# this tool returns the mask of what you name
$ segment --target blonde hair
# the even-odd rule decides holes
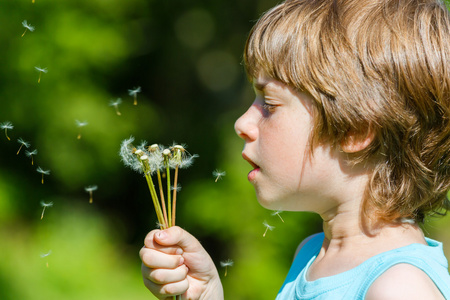
[[[449,204],[445,194],[450,187],[450,18],[449,12],[443,3],[435,0],[287,0],[270,10],[261,17],[251,31],[245,48],[244,59],[248,76],[252,79],[262,72],[269,76],[299,90],[309,93],[315,101],[314,130],[311,136],[311,145],[325,142],[337,147],[348,137],[349,133],[365,135],[370,131],[375,137],[370,145],[349,160],[355,164],[367,161],[373,162],[374,170],[366,191],[364,212],[384,221],[391,222],[407,218],[422,222],[426,215],[446,212]]]

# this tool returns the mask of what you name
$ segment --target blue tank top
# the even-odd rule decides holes
[[[428,238],[426,238],[428,245],[414,244],[385,252],[370,258],[358,266],[350,270],[333,276],[321,278],[314,281],[307,281],[306,276],[308,269],[320,251],[324,238],[324,234],[320,233],[312,237],[301,249],[297,255],[292,265],[285,281],[277,296],[276,300],[298,300],[302,299],[327,300],[347,299],[358,300],[363,300],[371,284],[384,272],[389,268],[400,263],[405,263],[410,264],[424,271],[434,282],[446,299],[450,299],[450,276],[448,270],[448,262],[444,255],[441,243]]]

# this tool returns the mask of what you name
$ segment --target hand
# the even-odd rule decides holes
[[[217,270],[212,260],[209,255],[197,239],[187,232],[179,227],[175,226],[165,230],[153,230],[146,237],[144,242],[145,246],[140,250],[140,255],[142,262],[142,274],[145,286],[159,299],[163,299],[172,300],[174,295],[182,295],[180,299],[187,299],[191,300],[202,299],[211,299],[218,300],[223,299],[223,290]]]

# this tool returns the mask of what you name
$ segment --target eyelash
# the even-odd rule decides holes
[[[265,103],[262,106],[264,110],[268,113],[273,113],[275,110],[276,106],[274,105],[269,104]]]

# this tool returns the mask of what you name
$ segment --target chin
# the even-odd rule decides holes
[[[269,198],[265,197],[261,197],[261,196],[257,194],[257,199],[259,204],[266,209],[271,210],[282,210],[281,206],[278,200],[276,199]]]

